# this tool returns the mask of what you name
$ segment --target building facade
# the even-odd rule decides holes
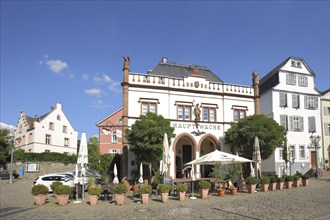
[[[123,108],[120,108],[97,123],[96,125],[99,129],[99,138],[100,154],[121,154],[123,153],[122,136],[122,125]]]
[[[322,130],[322,146],[324,146],[322,149],[322,156],[323,154],[322,161],[322,166],[325,170],[326,169],[330,167],[330,161],[329,163],[330,155],[330,89],[327,90],[321,93],[321,110]]]
[[[125,129],[130,127],[135,121],[148,112],[153,112],[170,120],[171,124],[175,129],[175,138],[172,138],[170,149],[170,165],[168,175],[174,178],[186,177],[188,173],[185,164],[217,149],[226,152],[232,152],[232,149],[224,144],[224,133],[230,126],[231,122],[237,121],[246,116],[255,114],[259,102],[257,94],[258,84],[258,74],[253,74],[254,82],[254,86],[247,86],[228,84],[225,83],[210,70],[205,67],[175,64],[168,62],[167,58],[163,58],[159,64],[152,70],[145,73],[135,73],[130,71],[130,61],[129,57],[124,57],[123,80],[123,138]],[[130,170],[137,169],[134,156],[129,150],[130,146],[124,138],[123,141],[123,150],[128,154],[124,154],[123,175],[130,177]],[[197,178],[204,177],[208,177],[212,167],[198,165],[195,170]]]
[[[266,75],[260,79],[260,112],[275,120],[287,130],[287,144],[289,148],[291,158],[289,164],[289,170],[285,170],[285,163],[283,159],[283,147],[276,148],[275,152],[269,159],[262,161],[262,166],[263,172],[275,173],[280,176],[285,173],[294,174],[298,171],[302,173],[308,172],[311,168],[315,168],[316,163],[320,163],[322,157],[318,156],[318,161],[316,161],[316,152],[310,143],[310,135],[322,135],[321,119],[320,94],[315,85],[315,74],[303,59],[295,57],[289,57]],[[322,150],[318,149],[318,155],[321,155]]]
[[[22,149],[26,152],[40,153],[45,152],[54,152],[70,154],[77,154],[77,142],[78,132],[74,130],[69,121],[62,110],[62,105],[57,102],[55,107],[51,107],[51,111],[47,113],[42,116],[36,116],[32,117],[28,116],[22,111],[20,114],[19,120],[14,134],[16,142],[15,147]]]

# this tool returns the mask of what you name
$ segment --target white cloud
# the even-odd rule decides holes
[[[85,93],[89,95],[101,95],[101,89],[97,88],[91,88],[93,89],[88,89],[84,90]]]
[[[64,62],[60,60],[51,60],[47,61],[47,64],[51,71],[55,73],[59,73],[64,69],[68,68],[68,67],[67,63]]]
[[[7,124],[2,122],[0,122],[0,129],[7,129],[11,131],[11,132],[15,132],[13,131],[16,130],[16,126]]]
[[[111,77],[106,74],[104,74],[100,77],[101,76],[94,76],[94,81],[99,85],[107,84],[107,88],[111,91],[116,93],[120,93],[121,92],[120,83],[121,82],[117,82],[111,78]]]
[[[109,106],[105,104],[104,104],[102,100],[98,100],[91,103],[93,104],[91,106],[94,108],[102,109],[110,107],[111,106]]]
[[[87,74],[83,74],[82,77],[83,80],[88,80],[89,79]]]

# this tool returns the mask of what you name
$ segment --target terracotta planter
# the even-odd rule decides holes
[[[46,203],[47,195],[48,194],[38,194],[40,195],[33,196],[35,201],[35,203],[37,206],[41,206],[45,204]]]
[[[225,195],[225,191],[227,190],[223,189],[217,189],[217,195],[221,197],[224,197]]]
[[[97,204],[98,200],[98,196],[96,195],[90,195],[89,197],[90,201],[90,204],[91,206],[95,206]]]
[[[293,183],[294,188],[295,187],[299,187],[300,183],[300,181],[298,180],[294,180]]]
[[[168,194],[170,193],[161,193],[161,199],[162,203],[167,203],[168,201]]]
[[[273,191],[277,189],[276,188],[277,183],[270,183],[269,186],[269,190]]]
[[[124,204],[125,199],[125,195],[123,194],[115,194],[115,198],[117,205],[121,206],[122,205]]]
[[[149,194],[141,194],[142,199],[142,203],[144,204],[148,204],[149,202]]]
[[[207,198],[209,190],[210,189],[200,189],[199,191],[201,199],[203,199]]]
[[[232,195],[236,195],[237,194],[237,190],[239,189],[235,188],[230,188],[230,194]]]
[[[287,189],[291,189],[292,187],[293,181],[287,181],[289,182],[285,182],[285,186]]]
[[[57,195],[56,197],[59,205],[63,206],[67,204],[68,204],[69,196],[70,195]]]
[[[302,179],[302,185],[304,186],[308,186],[309,182],[309,179]]]
[[[246,186],[248,191],[248,193],[255,193],[256,189],[256,184],[252,184],[251,186],[251,184],[247,184]]]
[[[277,189],[282,190],[284,185],[284,182],[278,182],[276,186]]]
[[[262,184],[260,185],[261,187],[261,191],[266,192],[267,192],[269,188],[269,184]]]
[[[180,192],[179,191],[178,196],[180,202],[185,200],[185,198],[186,192]]]

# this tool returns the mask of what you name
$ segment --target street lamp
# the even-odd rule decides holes
[[[12,184],[13,182],[13,156],[14,150],[13,152],[14,146],[15,143],[19,143],[21,140],[21,138],[18,138],[15,142],[14,137],[14,136],[11,132],[9,135],[9,139],[11,143],[10,154],[11,154],[10,169],[9,183]]]
[[[319,173],[318,168],[318,149],[320,148],[319,143],[319,142],[321,138],[318,134],[317,136],[311,135],[310,138],[310,140],[312,144],[314,147],[315,151],[316,167],[316,174],[315,176],[317,179],[319,174],[318,171]]]

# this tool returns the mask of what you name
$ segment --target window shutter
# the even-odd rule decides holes
[[[293,130],[294,126],[293,128],[293,118],[291,115],[289,118],[290,124],[290,128],[288,129]]]
[[[286,74],[286,84],[290,84],[290,74]]]
[[[300,127],[300,131],[304,131],[304,126],[303,117],[299,117]]]
[[[316,95],[314,98],[314,103],[315,105],[314,104],[315,109],[318,109],[318,98]]]
[[[280,107],[284,107],[287,106],[287,94],[285,93],[280,93]]]
[[[308,108],[307,97],[305,94],[304,99],[305,105],[305,109],[307,109]]]
[[[308,117],[308,131],[311,132],[315,132],[316,130],[315,122],[315,118],[313,115],[312,117]]]
[[[287,124],[287,115],[280,115],[280,125],[284,127],[286,131],[287,129],[288,131]]]
[[[297,94],[292,94],[292,107],[295,108],[299,108],[299,95]]]
[[[325,135],[330,135],[329,131],[330,133],[329,129],[330,130],[329,128],[330,124],[326,123],[324,123],[324,127]]]

